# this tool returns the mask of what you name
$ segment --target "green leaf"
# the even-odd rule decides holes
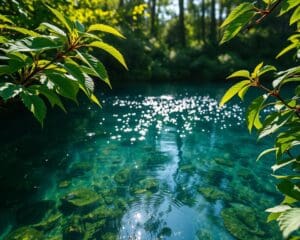
[[[61,101],[58,95],[53,91],[49,89],[44,85],[33,85],[27,88],[30,89],[28,90],[35,91],[37,95],[41,94],[45,96],[47,98],[53,108],[56,105],[60,107],[65,113],[66,111],[66,110]]]
[[[239,5],[235,8],[233,9],[229,15],[222,24],[221,27],[222,28],[223,28],[234,21],[241,16],[248,12],[253,10],[254,8],[252,4],[248,2],[246,2]]]
[[[72,27],[73,29],[72,22],[61,13],[57,10],[53,8],[52,8],[49,6],[47,6],[48,8],[57,18],[66,28],[71,34],[72,31]]]
[[[251,11],[247,12],[235,19],[225,28],[224,32],[220,45],[230,40],[236,36],[247,24],[255,15],[255,13]]]
[[[59,94],[76,102],[78,102],[77,101],[76,97],[79,89],[79,85],[77,82],[70,79],[65,76],[62,75],[57,73],[45,72],[50,81],[55,85],[57,90]]]
[[[272,168],[273,172],[277,171],[277,170],[286,166],[292,163],[296,162],[296,159],[290,159],[292,160],[285,161],[282,163],[273,165],[271,168]]]
[[[90,100],[96,104],[100,107],[101,107],[101,105],[99,101],[95,95],[93,93],[90,98]]]
[[[276,58],[278,58],[282,56],[288,52],[298,47],[298,43],[293,43],[289,45],[280,52],[277,54]]]
[[[9,40],[3,36],[0,36],[0,44],[7,43]]]
[[[265,210],[266,212],[275,213],[280,213],[290,209],[292,208],[288,205],[279,205],[272,208],[269,208]]]
[[[26,29],[21,27],[16,27],[0,24],[0,29],[6,29],[15,31],[21,33],[25,35],[30,35],[28,36],[37,37],[41,35],[31,30]]]
[[[57,38],[45,37],[36,37],[32,39],[31,44],[32,45],[28,46],[30,49],[39,51],[51,49],[56,49],[62,47],[62,46],[57,40]]]
[[[66,61],[63,66],[67,71],[70,74],[81,83],[84,84],[85,80],[85,78],[83,74],[83,73],[78,65],[73,62],[67,61]]]
[[[255,68],[252,74],[254,75],[254,77],[258,76],[259,72],[261,69],[263,65],[263,62],[262,62],[258,64]]]
[[[258,161],[264,156],[272,152],[276,151],[276,148],[269,148],[271,149],[267,149],[260,153],[256,160],[257,161]]]
[[[239,82],[234,85],[230,88],[229,88],[222,98],[219,105],[221,107],[233,97],[243,88],[247,85],[251,83],[250,80],[245,80],[240,82]]]
[[[0,14],[0,21],[12,24],[14,24],[13,21],[12,21],[8,18],[5,16]]]
[[[91,72],[101,79],[111,87],[107,72],[103,64],[94,57],[91,55],[86,53],[82,53],[78,51],[77,50],[77,54],[80,59],[86,64],[90,67]],[[85,68],[86,71],[88,71],[89,70]],[[91,74],[87,72],[85,73],[90,74],[91,76]]]
[[[28,92],[22,92],[20,95],[23,103],[33,114],[38,121],[39,121],[42,126],[43,124],[43,122],[46,115],[46,106],[42,99],[39,97]]]
[[[266,95],[262,95],[264,96],[260,96],[251,102],[248,108],[246,115],[246,119],[249,132],[251,133],[253,126],[258,129],[259,129],[263,126],[262,125],[259,118],[259,114],[262,107],[268,96]]]
[[[3,98],[4,101],[6,101],[11,98],[13,98],[20,94],[23,90],[23,89],[21,85],[14,85],[16,84],[5,82],[7,83],[0,83],[0,97]]]
[[[268,223],[272,221],[279,219],[277,218],[282,214],[280,213],[270,213],[268,216],[267,221]]]
[[[300,7],[299,5],[293,13],[290,19],[290,25],[291,25],[299,21],[300,21]]]
[[[125,38],[119,31],[114,28],[104,24],[95,24],[91,25],[88,29],[87,32],[99,31],[112,34],[113,35],[117,36],[121,38]]]
[[[281,5],[281,9],[279,15],[280,16],[286,13],[292,9],[300,4],[299,0],[287,0],[283,1]]]
[[[280,228],[283,233],[283,237],[286,238],[293,232],[299,229],[300,227],[300,208],[293,208],[284,212],[279,216],[278,220]]]
[[[238,92],[238,95],[243,102],[244,98],[244,97],[250,87],[250,85],[248,85],[244,87]]]
[[[266,65],[262,67],[258,72],[258,76],[260,76],[268,72],[273,71],[277,71],[277,70],[274,66],[268,65]]]
[[[225,79],[233,78],[242,77],[248,79],[250,79],[250,72],[246,70],[241,70],[237,71],[233,73],[229,76]]]
[[[129,69],[128,68],[125,62],[123,55],[116,49],[112,46],[106,43],[98,41],[95,41],[91,43],[86,46],[99,48],[105,51],[111,55],[122,64],[125,68],[125,69]]]
[[[53,33],[56,35],[60,36],[65,37],[67,36],[65,32],[56,26],[55,25],[44,22],[45,23],[41,23],[39,27],[39,29],[44,29],[44,28],[48,29]]]
[[[300,193],[299,189],[296,185],[291,182],[287,180],[284,180],[278,184],[277,185],[277,189],[278,187],[279,191],[286,195],[299,201],[300,199]]]
[[[259,133],[258,139],[260,139],[264,137],[274,133],[287,123],[292,117],[294,114],[292,111],[289,115],[288,112],[281,114],[280,112],[278,113],[274,113],[271,118],[271,116],[270,114],[268,119],[267,117],[263,125],[263,127]]]

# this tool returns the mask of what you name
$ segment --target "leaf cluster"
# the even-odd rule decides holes
[[[233,73],[226,78],[231,79],[242,79],[230,88],[226,92],[220,102],[221,107],[237,95],[238,95],[242,101],[249,88],[258,88],[264,92],[250,102],[246,114],[246,120],[249,132],[256,128],[258,135],[258,140],[273,135],[275,140],[274,145],[270,148],[265,150],[258,156],[257,161],[269,153],[274,153],[275,161],[274,165],[272,166],[273,176],[278,179],[277,189],[284,197],[281,203],[277,206],[266,210],[269,214],[268,221],[277,220],[284,238],[300,239],[299,233],[300,223],[300,156],[299,152],[300,140],[300,87],[298,82],[300,81],[300,66],[296,66],[282,71],[277,71],[276,67],[259,63],[252,72],[245,70],[240,70]],[[277,58],[292,50],[296,50],[296,59],[299,55],[300,43],[300,1],[296,0],[264,0],[265,5],[265,9],[259,9],[252,3],[243,3],[235,8],[221,26],[224,30],[224,34],[221,43],[228,41],[239,33],[244,28],[254,23],[258,24],[278,7],[279,9],[279,17],[290,13],[289,25],[296,25],[296,32],[288,39],[290,44],[277,54]],[[283,97],[282,88],[294,89],[288,97]],[[272,84],[263,82],[270,77],[273,72]],[[261,76],[267,75],[264,79]]]
[[[64,111],[66,111],[61,98],[66,98],[78,103],[77,98],[78,92],[82,91],[91,101],[100,106],[100,102],[94,93],[95,88],[94,80],[99,79],[103,81],[111,88],[110,81],[105,67],[102,62],[91,53],[93,49],[99,49],[109,54],[127,69],[126,63],[121,53],[113,46],[103,41],[102,34],[110,34],[120,38],[126,38],[117,30],[107,25],[101,24],[94,24],[86,28],[84,25],[77,21],[72,21],[54,8],[47,6],[49,10],[56,18],[60,25],[45,22],[41,23],[37,29],[33,30],[17,26],[6,16],[0,15],[0,30],[3,34],[0,37],[0,96],[4,102],[14,98],[20,99],[24,104],[33,114],[42,125],[46,115],[47,107],[44,100],[48,100],[51,106],[57,106]]]

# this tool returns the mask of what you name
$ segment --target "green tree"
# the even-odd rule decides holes
[[[250,132],[257,128],[259,140],[272,134],[275,139],[274,144],[271,148],[267,149],[260,154],[257,159],[258,160],[268,154],[275,153],[275,163],[272,167],[274,177],[278,179],[277,189],[281,192],[284,197],[278,206],[273,207],[266,210],[269,214],[268,221],[277,220],[284,238],[296,239],[300,239],[299,226],[300,228],[300,156],[299,152],[300,138],[300,86],[298,83],[300,80],[300,65],[279,72],[274,66],[266,65],[262,62],[256,66],[252,72],[245,70],[240,70],[231,74],[227,79],[238,78],[242,79],[228,90],[223,97],[220,104],[222,106],[237,94],[243,100],[245,95],[250,88],[259,88],[264,93],[259,95],[249,104],[246,116],[247,125]],[[278,11],[280,17],[289,16],[289,23],[291,27],[295,26],[296,32],[287,40],[291,43],[277,55],[277,58],[293,50],[297,51],[294,57],[297,61],[299,58],[300,44],[300,1],[286,0],[264,0],[262,5],[245,2],[237,6],[224,21],[222,25],[224,33],[221,43],[227,42],[238,34],[240,31],[251,28],[265,20],[272,13]],[[273,72],[273,80],[271,85],[268,79],[272,78],[271,72]],[[269,110],[266,115],[261,112],[265,109]],[[287,89],[288,94],[284,94],[284,89]]]

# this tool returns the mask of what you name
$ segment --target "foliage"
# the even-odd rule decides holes
[[[47,108],[44,100],[47,99],[52,107],[56,105],[66,112],[61,97],[67,98],[77,103],[77,95],[80,90],[93,102],[100,106],[100,103],[94,93],[94,78],[100,79],[110,86],[109,78],[106,70],[103,64],[94,56],[89,53],[96,48],[108,53],[114,57],[117,61],[127,68],[125,61],[121,53],[117,49],[103,41],[102,36],[104,32],[118,37],[125,38],[122,34],[115,29],[107,25],[101,24],[96,24],[92,25],[87,28],[78,21],[72,21],[55,9],[48,6],[48,8],[56,18],[60,25],[55,25],[44,21],[35,31],[15,25],[10,19],[5,16],[1,15],[0,20],[0,30],[3,34],[0,38],[1,49],[0,82],[0,97],[5,101],[12,99],[19,98],[38,120],[42,125],[46,114]],[[19,38],[20,35],[25,37]]]
[[[272,168],[274,177],[278,179],[277,189],[284,195],[283,201],[277,206],[266,210],[269,214],[268,221],[277,220],[284,238],[288,238],[292,235],[291,239],[300,239],[299,231],[300,223],[300,157],[299,153],[300,137],[300,105],[299,101],[300,93],[300,87],[298,83],[300,80],[300,65],[279,72],[274,66],[266,65],[260,62],[251,73],[247,70],[240,70],[230,75],[227,79],[236,78],[243,79],[238,82],[227,91],[220,102],[220,107],[237,94],[243,100],[249,88],[253,87],[261,89],[264,93],[253,100],[249,105],[246,115],[246,120],[248,128],[250,132],[254,127],[258,132],[258,140],[270,135],[272,135],[276,138],[273,147],[264,151],[258,156],[258,160],[267,154],[275,153],[276,160]],[[279,8],[279,17],[289,13],[290,18],[289,25],[296,25],[296,33],[289,38],[290,44],[277,55],[277,58],[292,50],[297,50],[296,59],[299,59],[300,43],[300,2],[293,0],[274,0],[272,1],[264,1],[266,7],[262,9],[257,7],[252,3],[244,3],[236,7],[227,18],[222,25],[224,33],[221,43],[228,41],[243,29],[248,28],[262,21],[277,8]],[[265,81],[271,76],[272,71],[275,77],[271,84]],[[285,95],[286,90],[289,94]]]

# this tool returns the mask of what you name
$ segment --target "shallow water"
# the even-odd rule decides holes
[[[259,151],[268,146],[268,142],[256,142],[255,137],[248,134],[243,118],[244,108],[242,104],[237,102],[219,109],[218,101],[225,89],[221,87],[171,87],[167,86],[118,91],[110,95],[102,95],[102,110],[83,102],[80,108],[73,108],[68,115],[51,112],[42,131],[30,117],[18,118],[2,123],[2,128],[0,184],[1,189],[0,212],[0,238],[5,240],[8,233],[24,226],[31,230],[37,228],[40,239],[200,239],[254,239],[280,239],[277,226],[264,224],[267,215],[262,210],[272,206],[279,199],[270,176],[270,161],[254,162]],[[87,191],[100,196],[94,203],[78,206],[71,206],[79,191]],[[99,209],[103,211],[102,215],[95,214]],[[15,239],[13,233],[6,239]]]

